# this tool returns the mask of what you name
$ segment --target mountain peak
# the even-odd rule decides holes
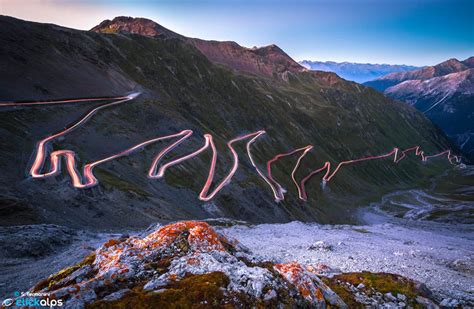
[[[212,62],[227,66],[235,70],[247,73],[269,76],[279,75],[289,71],[294,73],[307,70],[296,62],[279,47],[274,44],[262,47],[246,48],[233,41],[211,41],[186,37],[170,30],[149,19],[123,16],[119,16],[111,20],[105,20],[90,30],[99,33],[118,33],[123,32],[143,35],[152,37],[179,38],[192,45],[208,58]]]
[[[445,63],[454,64],[459,63],[461,62],[457,59],[455,58],[451,58],[441,63]]]
[[[180,35],[160,25],[152,20],[144,18],[138,17],[123,16],[119,16],[111,20],[105,20],[98,25],[92,28],[91,31],[102,33],[111,33],[126,32],[135,34],[139,34],[153,37],[162,35],[168,38],[173,38],[180,37]]]
[[[290,57],[285,51],[275,44],[271,44],[269,45],[255,48],[251,49],[258,53],[262,55],[268,55],[272,54],[275,55],[277,54],[281,56],[286,58],[291,59]],[[300,66],[299,63],[298,66]]]
[[[463,61],[461,62],[465,65],[470,68],[474,68],[474,56],[473,56],[471,57],[470,57],[466,59]]]
[[[457,59],[456,58],[452,58],[450,59],[445,61],[434,66],[435,72],[436,70],[435,76],[440,76],[448,74],[465,70],[467,67],[461,62]]]

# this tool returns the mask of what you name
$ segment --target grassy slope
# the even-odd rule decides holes
[[[225,148],[225,140],[242,133],[266,129],[267,135],[255,144],[253,153],[263,169],[265,162],[276,154],[312,143],[316,148],[303,162],[298,178],[328,160],[335,164],[341,160],[386,152],[396,146],[405,147],[420,145],[429,153],[447,147],[447,141],[431,123],[414,109],[388,99],[370,88],[341,80],[330,86],[325,80],[326,74],[316,75],[310,72],[287,76],[289,81],[244,75],[212,64],[194,48],[178,40],[160,40],[134,35],[101,34],[68,30],[9,20],[11,31],[21,32],[30,37],[22,53],[34,53],[40,68],[25,66],[26,76],[49,75],[52,79],[40,80],[41,92],[27,79],[22,84],[21,95],[32,98],[47,97],[87,96],[101,92],[106,95],[139,88],[144,93],[139,100],[103,112],[57,145],[77,150],[82,162],[100,158],[114,151],[155,136],[188,128],[195,130],[198,137],[207,132],[213,134],[219,146],[220,177],[229,165],[229,155]],[[47,133],[33,130],[42,127],[29,120],[44,121],[51,128],[51,118],[42,110],[1,112],[2,131],[8,132],[8,137],[0,142],[12,148],[12,163],[3,176],[2,183],[11,182],[4,190],[10,195],[21,195],[22,190],[28,190],[31,205],[39,204],[52,214],[60,201],[69,200],[77,209],[67,208],[66,213],[77,217],[73,219],[51,217],[40,220],[75,221],[94,226],[101,225],[105,215],[112,225],[140,225],[159,219],[203,218],[209,215],[198,205],[197,194],[204,181],[209,162],[204,155],[171,170],[164,181],[149,181],[144,175],[159,145],[150,146],[147,151],[103,166],[97,172],[101,186],[86,193],[68,188],[66,178],[57,182],[29,181],[27,185],[21,182],[24,176],[18,174],[17,167],[25,168],[33,141]],[[275,205],[269,189],[256,175],[246,158],[242,155],[241,167],[230,185],[219,194],[214,203],[223,215],[254,221],[314,220],[332,222],[347,220],[354,206],[380,196],[383,192],[397,188],[417,185],[447,166],[443,163],[423,165],[416,159],[409,159],[398,165],[385,161],[344,168],[333,180],[323,193],[316,179],[308,183],[309,203],[300,203],[288,176],[296,158],[286,159],[274,167],[274,176],[289,189],[288,200]],[[83,66],[104,74],[104,82],[96,82],[97,76],[83,74],[75,80],[74,71],[80,70]],[[0,99],[14,99],[20,92],[15,90],[16,81],[1,80],[8,92]],[[65,122],[75,114],[72,107],[51,110],[53,115]],[[19,39],[9,38],[9,47],[23,44]],[[56,87],[66,78],[72,89]],[[62,188],[62,196],[45,193],[58,188]],[[36,200],[34,192],[42,192],[48,199]],[[197,148],[203,140],[196,138],[189,145]],[[6,60],[12,65],[17,61],[13,52]],[[98,215],[97,219],[87,217],[88,210]],[[49,65],[41,67],[43,59]],[[41,36],[41,41],[35,40],[35,36]]]

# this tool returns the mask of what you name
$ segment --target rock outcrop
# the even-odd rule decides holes
[[[155,37],[156,36],[162,36],[166,38],[184,38],[184,36],[178,34],[158,24],[151,20],[144,18],[135,18],[129,17],[122,16],[114,18],[113,20],[105,20],[98,25],[92,28],[91,31],[102,33],[116,33],[123,32],[143,35]]]
[[[214,307],[227,305],[242,306],[250,304],[259,304],[265,306],[274,306],[280,304],[294,306],[304,305],[309,306],[324,307],[326,301],[325,294],[333,304],[344,304],[317,276],[298,264],[274,264],[267,262],[259,261],[249,255],[245,248],[221,235],[204,222],[184,221],[162,227],[143,238],[135,237],[109,240],[93,254],[77,265],[61,271],[36,285],[31,292],[51,293],[52,297],[64,299],[66,305],[80,307],[87,306],[103,308],[119,305],[134,306],[146,306],[204,304],[209,304]]]
[[[362,291],[369,291],[374,294],[382,287],[381,293],[393,293],[393,288],[405,293],[400,297],[406,304],[415,302],[416,297],[422,296],[428,302],[427,294],[420,291],[411,280],[394,275],[382,275],[366,273],[359,274],[339,275],[332,278],[321,278],[317,267],[309,265],[305,266],[295,262],[279,264],[264,261],[252,255],[245,247],[217,232],[205,222],[185,221],[160,227],[144,237],[135,236],[109,240],[92,254],[76,265],[65,269],[40,282],[29,291],[33,293],[47,293],[51,299],[61,299],[66,306],[77,308],[153,308],[198,306],[207,307],[277,307],[282,306],[290,308],[303,307],[319,308],[332,307],[347,308],[346,300],[353,304],[361,304]],[[356,294],[345,285],[357,285]],[[339,291],[340,296],[330,286]],[[391,298],[386,302],[394,302]],[[364,303],[368,302],[365,296]]]

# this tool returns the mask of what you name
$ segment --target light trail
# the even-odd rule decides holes
[[[127,99],[128,97],[129,96],[124,96],[122,97],[111,97],[93,98],[73,99],[61,100],[49,101],[27,102],[0,102],[0,107],[7,107],[14,106],[12,107],[25,106],[46,105],[63,104],[72,103],[89,102],[93,102],[109,100],[114,100]]]
[[[400,152],[400,151],[399,148],[395,148],[391,151],[385,154],[380,155],[376,156],[370,156],[352,160],[344,161],[340,162],[335,169],[331,173],[331,163],[327,160],[323,165],[323,166],[311,172],[301,180],[300,185],[294,181],[299,193],[299,198],[306,201],[307,200],[307,196],[305,188],[305,185],[308,180],[315,175],[325,170],[326,172],[322,179],[323,183],[329,182],[336,174],[340,170],[342,166],[365,161],[381,159],[387,158],[393,155],[393,162],[398,163],[408,155],[405,154],[414,150],[416,156],[421,156],[422,162],[426,162],[429,158],[433,158],[441,156],[446,155],[448,159],[451,164],[460,163],[460,157],[451,154],[451,150],[447,150],[437,154],[429,156],[425,156],[423,151],[421,150],[420,146],[416,146],[404,150]],[[454,158],[455,163],[452,162]],[[299,162],[295,165],[298,166]]]
[[[258,170],[257,166],[254,163],[250,151],[250,145],[261,135],[265,133],[265,131],[259,131],[234,138],[227,143],[227,147],[230,149],[233,156],[233,164],[231,169],[227,176],[222,180],[210,194],[208,193],[213,182],[217,160],[217,152],[211,134],[204,134],[205,141],[204,145],[197,150],[187,155],[169,162],[160,167],[157,173],[155,172],[160,161],[165,155],[176,147],[191,135],[192,131],[188,135],[184,136],[180,139],[164,149],[158,155],[154,160],[149,171],[148,176],[150,178],[161,178],[164,176],[166,169],[198,155],[211,146],[212,152],[212,157],[211,164],[207,179],[199,195],[199,199],[205,201],[211,200],[224,186],[228,184],[238,168],[238,155],[232,145],[236,142],[240,141],[253,137],[247,144],[247,151],[253,166]]]
[[[294,183],[298,189],[298,191],[300,190],[299,186],[295,179],[295,173],[299,166],[300,162],[303,158],[313,147],[312,145],[308,145],[308,146],[277,155],[273,158],[267,162],[267,169],[268,179],[278,188],[276,194],[274,194],[275,199],[278,203],[278,201],[284,200],[284,193],[286,193],[286,190],[273,178],[271,170],[271,165],[282,158],[287,157],[302,151],[303,153],[299,156],[296,164],[291,173],[291,177]]]
[[[83,183],[81,178],[76,169],[75,155],[74,151],[66,150],[55,151],[50,154],[51,168],[49,172],[42,173],[46,155],[46,146],[48,142],[65,135],[71,132],[86,122],[95,114],[102,109],[132,100],[137,97],[140,93],[133,93],[125,97],[107,98],[98,98],[97,101],[110,100],[116,100],[113,102],[104,104],[91,110],[82,118],[66,129],[41,140],[37,143],[35,159],[30,170],[30,175],[34,178],[43,178],[57,175],[60,171],[61,162],[60,159],[62,157],[66,158],[67,168],[72,180],[73,186],[79,188],[85,188],[90,187],[98,183],[92,172],[93,168],[100,164],[128,154],[134,150],[145,145],[140,144],[115,155],[109,157],[86,165],[84,167],[84,178],[87,180]],[[87,99],[79,99],[77,100],[56,101],[46,102],[36,102],[18,103],[19,106],[26,105],[40,105],[64,103],[83,102]]]
[[[157,137],[138,144],[103,159],[85,164],[83,168],[83,176],[77,171],[75,153],[70,150],[59,150],[49,153],[50,165],[50,171],[42,172],[46,160],[48,143],[71,132],[81,126],[100,110],[135,99],[141,93],[133,93],[129,95],[111,98],[105,97],[101,98],[73,99],[53,101],[25,102],[0,102],[0,107],[30,106],[105,101],[113,101],[99,106],[91,110],[83,117],[64,130],[40,140],[36,145],[34,161],[29,172],[32,178],[44,178],[54,176],[61,172],[61,158],[65,158],[67,171],[71,178],[73,186],[80,189],[89,188],[99,183],[92,170],[99,165],[142,149],[148,145],[160,141],[177,139],[161,150],[153,160],[148,173],[149,179],[159,179],[164,177],[166,170],[171,167],[193,158],[210,148],[212,152],[212,158],[207,178],[198,198],[203,201],[209,201],[230,182],[237,170],[239,161],[239,156],[233,145],[239,141],[247,140],[246,147],[247,154],[252,166],[260,177],[269,185],[277,202],[283,200],[286,190],[272,176],[272,164],[283,158],[300,153],[291,172],[291,178],[297,189],[299,198],[306,201],[307,195],[305,186],[308,180],[321,172],[326,171],[322,179],[323,184],[329,182],[343,166],[371,160],[383,159],[393,156],[393,162],[398,163],[406,157],[408,152],[413,152],[424,162],[431,158],[446,156],[451,164],[455,164],[461,161],[460,157],[453,155],[449,149],[437,154],[426,156],[418,145],[401,151],[397,148],[393,148],[390,152],[381,155],[364,157],[340,162],[335,169],[331,171],[331,163],[327,161],[323,163],[322,167],[313,170],[298,183],[296,179],[296,173],[303,159],[315,146],[310,145],[277,155],[267,162],[267,176],[260,170],[255,162],[251,153],[251,146],[260,136],[267,133],[263,130],[236,137],[226,143],[232,155],[232,167],[225,177],[215,186],[214,190],[210,191],[214,180],[217,161],[217,151],[211,134],[204,134],[204,144],[196,150],[188,154],[170,161],[158,167],[163,158],[170,152],[192,136],[193,130],[184,130],[178,133]]]

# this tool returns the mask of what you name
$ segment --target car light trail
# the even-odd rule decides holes
[[[10,106],[14,107],[25,106],[46,105],[63,104],[72,103],[89,102],[93,102],[109,100],[122,100],[129,99],[129,96],[138,95],[138,93],[136,93],[128,96],[120,97],[113,97],[91,98],[75,99],[61,100],[49,101],[27,102],[0,102],[0,107],[10,107]]]
[[[204,134],[205,144],[200,148],[194,152],[180,158],[171,161],[161,166],[157,173],[155,172],[160,161],[166,154],[181,143],[192,134],[191,130],[190,133],[172,144],[159,153],[157,157],[155,157],[148,174],[148,178],[161,178],[164,176],[166,169],[198,155],[204,151],[209,147],[211,147],[212,153],[212,159],[207,179],[199,195],[199,199],[205,201],[211,200],[224,186],[228,184],[238,168],[238,155],[233,147],[233,143],[247,139],[252,138],[247,144],[247,151],[249,158],[251,158],[252,165],[258,170],[251,156],[250,149],[250,144],[254,142],[256,138],[265,133],[264,131],[259,131],[234,138],[227,143],[227,146],[230,150],[233,156],[233,164],[231,169],[227,176],[222,180],[210,194],[208,193],[213,182],[217,160],[217,152],[211,134]]]
[[[331,163],[328,161],[325,162],[323,166],[311,172],[306,176],[302,180],[299,185],[295,183],[299,193],[299,198],[303,200],[307,200],[307,196],[306,192],[305,187],[306,182],[313,176],[325,170],[326,172],[322,179],[323,183],[329,182],[336,174],[340,170],[342,166],[356,163],[365,161],[388,158],[388,157],[393,156],[393,162],[398,163],[406,157],[406,153],[414,151],[416,156],[421,156],[422,162],[426,162],[430,158],[446,155],[448,159],[451,164],[460,163],[460,157],[451,154],[451,150],[447,150],[437,154],[429,156],[425,156],[423,151],[421,150],[420,146],[416,146],[407,149],[400,152],[399,148],[395,148],[388,153],[376,156],[370,156],[352,160],[344,161],[340,162],[335,169],[331,173]]]
[[[77,170],[75,153],[70,150],[59,150],[49,153],[50,165],[50,171],[42,172],[46,161],[48,143],[71,132],[84,124],[95,114],[104,108],[120,104],[134,99],[141,93],[133,93],[126,96],[60,100],[56,101],[22,102],[0,102],[0,107],[34,106],[88,102],[111,101],[94,108],[83,117],[64,130],[44,138],[37,143],[35,151],[35,158],[29,172],[32,178],[44,178],[54,176],[61,172],[61,158],[65,158],[67,171],[70,175],[73,186],[80,189],[89,188],[98,184],[99,182],[92,172],[95,167],[106,162],[125,156],[142,149],[146,146],[159,141],[170,140],[175,140],[159,152],[153,161],[148,172],[149,179],[158,179],[164,177],[166,170],[171,167],[193,158],[210,148],[212,152],[212,158],[206,181],[199,195],[199,199],[203,201],[209,201],[230,182],[237,170],[239,161],[239,156],[233,145],[238,142],[247,140],[246,151],[251,164],[257,173],[270,187],[277,202],[283,200],[286,190],[273,178],[271,168],[274,163],[283,158],[299,154],[290,176],[297,189],[299,198],[306,201],[307,197],[305,185],[310,178],[324,171],[326,172],[322,178],[323,184],[329,182],[343,166],[371,160],[385,159],[393,156],[393,162],[398,163],[406,157],[408,152],[413,152],[424,162],[431,158],[446,156],[452,165],[460,162],[460,157],[454,155],[448,150],[429,156],[425,155],[418,145],[401,151],[397,148],[393,148],[390,152],[381,155],[364,157],[340,162],[335,169],[331,171],[331,164],[328,160],[320,167],[312,171],[298,183],[296,179],[296,173],[303,159],[315,146],[310,145],[277,155],[267,162],[267,176],[260,170],[254,160],[251,151],[252,144],[266,132],[262,130],[233,138],[226,143],[232,155],[232,167],[225,177],[215,186],[214,190],[210,191],[214,180],[217,161],[217,151],[211,134],[204,134],[204,144],[196,150],[188,154],[170,161],[159,166],[163,158],[170,152],[192,136],[193,130],[184,130],[178,133],[157,137],[138,144],[103,159],[85,164],[83,168],[83,177]]]
[[[300,188],[295,178],[295,173],[299,166],[302,159],[313,147],[312,145],[308,145],[308,146],[301,148],[288,152],[276,155],[276,156],[267,162],[267,170],[268,178],[278,189],[276,194],[274,194],[275,200],[278,201],[284,200],[284,194],[286,191],[272,176],[271,165],[280,159],[289,156],[291,156],[299,152],[303,152],[298,158],[297,162],[293,169],[291,173],[291,177],[299,192]]]

